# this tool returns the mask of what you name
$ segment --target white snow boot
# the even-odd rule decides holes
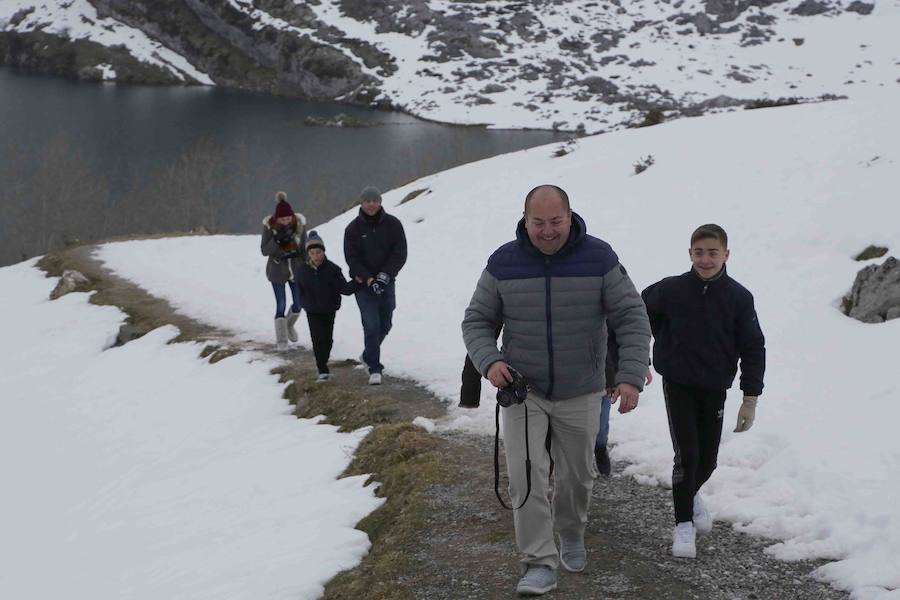
[[[287,326],[287,335],[288,339],[292,342],[298,342],[298,335],[296,330],[294,326],[298,319],[301,312],[294,312],[290,306],[287,312],[286,320]]]
[[[283,316],[274,320],[276,339],[276,350],[283,351],[288,349],[288,328],[286,319]]]

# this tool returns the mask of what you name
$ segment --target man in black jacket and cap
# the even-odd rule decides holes
[[[360,195],[360,214],[346,227],[344,237],[344,251],[351,277],[362,284],[355,295],[360,311],[364,335],[364,351],[361,357],[369,372],[369,385],[381,385],[383,366],[380,360],[380,346],[392,327],[392,315],[396,306],[395,279],[407,260],[407,247],[404,229],[399,219],[384,212],[380,191],[372,186],[364,188]]]

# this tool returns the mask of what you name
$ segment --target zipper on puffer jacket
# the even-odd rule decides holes
[[[549,383],[547,391],[547,399],[552,400],[554,384],[554,362],[551,311],[551,263],[549,257],[545,257],[545,266],[546,314],[546,322],[549,368]]]

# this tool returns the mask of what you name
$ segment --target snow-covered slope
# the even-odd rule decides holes
[[[750,2],[719,0],[555,0],[455,2],[444,0],[343,0],[256,2],[237,0],[183,0],[185,15],[197,15],[208,35],[226,41],[213,55],[192,39],[200,35],[196,29],[178,31],[182,24],[154,22],[165,17],[121,0],[75,0],[63,3],[43,3],[32,0],[0,0],[0,32],[45,32],[71,39],[88,38],[106,46],[122,44],[137,58],[167,68],[181,80],[218,83],[318,97],[394,105],[416,115],[440,121],[501,127],[604,131],[635,123],[653,108],[675,115],[694,114],[764,98],[815,98],[834,95],[855,97],[861,89],[896,87],[900,76],[900,0],[761,0]],[[264,70],[247,69],[244,78],[229,67],[236,55]],[[102,5],[131,24],[126,25],[110,16],[98,18],[94,5]],[[116,79],[115,72],[97,65],[107,78]],[[205,64],[203,73],[191,64]]]
[[[294,418],[276,376],[269,371],[279,362],[247,351],[212,364],[198,357],[202,347],[194,343],[170,343],[178,331],[166,326],[121,347],[110,348],[125,317],[118,309],[89,304],[87,294],[73,293],[51,302],[47,296],[55,284],[30,262],[0,269],[0,338],[3,350],[0,365],[0,559],[0,598],[144,599],[314,599],[321,596],[324,584],[340,570],[354,567],[368,551],[369,539],[354,524],[381,504],[362,476],[338,479],[366,430],[343,434],[331,426]]]
[[[861,265],[850,258],[872,242],[887,246],[895,256],[900,250],[900,136],[899,91],[890,89],[871,98],[716,115],[578,140],[564,157],[554,157],[556,147],[542,147],[471,164],[431,176],[385,194],[387,210],[402,219],[409,239],[410,260],[399,276],[394,328],[382,351],[388,374],[416,378],[449,401],[449,415],[443,426],[493,433],[491,390],[484,389],[482,409],[467,412],[455,407],[464,352],[458,328],[479,274],[492,250],[512,237],[526,191],[545,181],[565,187],[591,233],[611,242],[639,287],[688,269],[689,233],[700,223],[718,222],[731,237],[730,273],[754,292],[768,347],[766,386],[753,430],[741,435],[724,432],[718,470],[705,489],[713,512],[742,530],[774,539],[770,552],[786,560],[815,557],[831,560],[815,574],[863,599],[900,597],[900,484],[897,479],[900,455],[895,428],[900,419],[900,384],[897,380],[896,350],[900,345],[900,320],[869,326],[842,316],[837,307]],[[169,300],[182,312],[230,329],[249,339],[270,341],[272,301],[256,236],[232,237],[216,236],[116,243],[103,246],[99,255],[117,272]],[[636,413],[612,416],[614,458],[630,462],[626,473],[650,484],[669,485],[672,454],[659,382],[646,389]],[[357,308],[351,299],[337,315],[334,359],[357,357],[363,343]],[[331,259],[342,265],[342,230],[355,215],[352,211],[318,227]],[[726,410],[726,425],[734,422],[739,392],[733,389]],[[638,175],[633,165],[652,154],[654,164]],[[410,191],[428,189],[410,202],[398,204]]]
[[[731,2],[637,0],[615,1],[576,0],[567,2],[386,2],[401,8],[395,13],[386,10],[362,21],[341,12],[353,3],[324,1],[313,8],[324,22],[337,26],[351,37],[373,41],[397,59],[397,72],[383,81],[384,93],[414,114],[442,121],[512,127],[606,130],[637,122],[649,107],[678,112],[700,111],[758,98],[800,97],[813,98],[829,94],[852,95],[858,86],[896,86],[900,62],[900,2],[889,0],[871,4],[847,1]]]

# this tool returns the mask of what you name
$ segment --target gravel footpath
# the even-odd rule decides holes
[[[790,598],[797,600],[845,599],[849,596],[813,579],[809,573],[821,563],[804,562],[788,563],[769,558],[762,550],[771,543],[738,532],[718,521],[712,533],[699,540],[697,560],[677,559],[670,556],[672,517],[670,490],[642,485],[621,474],[622,464],[617,464],[611,478],[599,478],[595,484],[586,538],[588,565],[583,574],[560,572],[558,589],[546,596],[558,599],[688,599],[721,600]],[[493,493],[492,439],[462,435],[445,436],[451,450],[446,458],[458,474],[457,484],[431,488],[427,498],[433,510],[404,582],[418,599],[440,600],[513,598],[518,571],[511,515],[500,507]]]

